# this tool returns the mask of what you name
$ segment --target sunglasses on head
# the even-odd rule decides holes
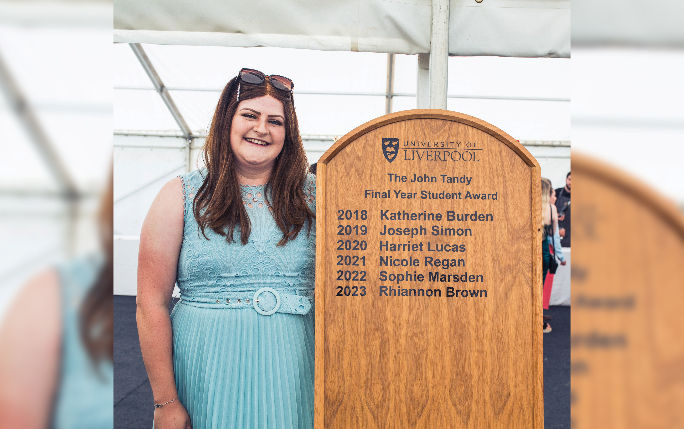
[[[267,78],[271,84],[275,89],[287,92],[291,94],[294,86],[292,80],[286,77],[279,75],[265,75],[261,72],[254,69],[244,68],[240,70],[238,77],[237,101],[240,101],[240,85],[242,82],[253,85],[260,85],[264,83]]]

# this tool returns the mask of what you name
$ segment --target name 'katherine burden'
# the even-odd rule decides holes
[[[424,210],[420,212],[412,212],[404,210],[390,211],[392,210],[380,210],[380,219],[386,221],[441,221],[444,217],[443,213],[435,212],[429,212]],[[481,213],[476,210],[476,211],[469,213],[459,213],[450,210],[446,212],[446,221],[469,222],[492,222],[494,219],[492,213]]]

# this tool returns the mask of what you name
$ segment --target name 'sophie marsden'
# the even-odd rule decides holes
[[[462,286],[445,286],[443,290],[441,286],[430,285],[429,287],[402,286],[402,283],[415,282],[425,282],[425,275],[414,270],[410,271],[406,270],[398,273],[392,273],[382,270],[379,275],[380,282],[393,283],[392,285],[380,285],[378,289],[380,297],[431,297],[438,298],[442,297],[451,298],[485,298],[489,295],[487,289],[469,289]],[[459,273],[447,273],[435,271],[428,273],[427,283],[458,283],[462,284],[473,283],[484,283],[484,275],[465,272]]]

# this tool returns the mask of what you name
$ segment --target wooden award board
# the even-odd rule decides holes
[[[573,392],[572,415],[574,428],[684,428],[684,345],[682,341],[684,290],[684,216],[674,205],[626,174],[595,160],[572,153],[573,212],[572,217],[572,364],[571,384]]]
[[[318,162],[317,197],[315,428],[543,428],[540,166],[522,145],[500,130],[476,118],[443,110],[415,110],[386,115],[351,131],[332,146]]]

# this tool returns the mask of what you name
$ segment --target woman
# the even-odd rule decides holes
[[[558,221],[560,221],[562,216],[557,214],[557,221],[554,225],[553,246],[554,250],[554,254],[560,261],[561,265],[566,265],[566,260],[561,243],[561,238],[560,233],[562,229],[558,227]],[[556,191],[553,187],[550,181],[548,182],[551,187],[551,195],[549,201],[550,204],[553,205],[557,213],[557,208],[555,205],[557,198]]]
[[[0,428],[18,428],[35,429],[50,428],[88,429],[111,428],[113,423],[113,394],[112,245],[112,182],[102,198],[99,217],[102,253],[70,261],[36,276],[19,292],[0,327]]]
[[[554,246],[554,235],[558,235],[558,217],[556,208],[551,201],[554,191],[550,181],[545,178],[541,178],[541,187],[542,197],[541,201],[542,221],[542,255],[543,269],[542,284],[543,284],[553,258],[558,255],[563,265],[566,263],[561,249],[560,253],[552,255],[549,249],[550,244]],[[544,319],[543,326],[544,333],[549,333],[552,329],[550,324]]]
[[[313,427],[313,376],[314,342],[313,307],[315,240],[315,180],[306,173],[307,166],[293,103],[292,81],[281,76],[265,76],[257,70],[244,69],[223,88],[203,151],[206,169],[192,172],[167,183],[153,202],[142,228],[139,256],[137,317],[141,348],[155,401],[155,429],[179,428],[256,427],[298,428]],[[168,309],[174,283],[178,284],[182,296],[170,314]]]

